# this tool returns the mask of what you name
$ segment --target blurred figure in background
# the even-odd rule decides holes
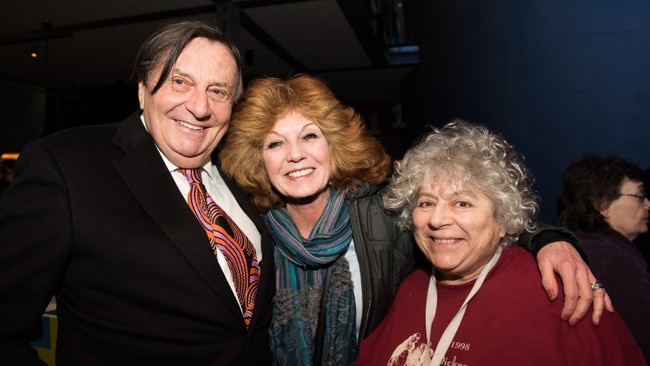
[[[633,242],[639,235],[648,231],[648,212],[650,202],[646,196],[645,175],[643,169],[632,162],[613,156],[586,155],[569,164],[563,175],[563,191],[558,199],[558,224],[568,227],[578,236],[588,257],[593,272],[608,290],[615,307],[626,322],[642,349],[646,358],[650,360],[650,275],[647,262]]]
[[[640,234],[634,241],[637,247],[645,259],[646,262],[650,264],[650,236],[650,232],[646,232]],[[650,187],[650,169],[646,169],[644,173],[644,187]],[[649,266],[649,272],[650,270],[650,265]]]

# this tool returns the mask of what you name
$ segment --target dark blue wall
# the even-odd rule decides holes
[[[583,152],[612,153],[631,159],[644,167],[650,167],[649,145],[650,117],[650,0],[574,1],[532,0],[453,0],[423,1],[419,19],[419,42],[421,46],[422,67],[404,84],[405,117],[409,124],[410,138],[417,138],[426,124],[441,125],[455,116],[482,123],[501,133],[524,154],[536,177],[536,187],[542,199],[541,220],[549,222],[555,221],[555,200],[561,189],[560,177],[564,167]]]

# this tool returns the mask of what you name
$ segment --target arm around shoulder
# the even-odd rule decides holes
[[[518,244],[529,251],[535,256],[536,256],[543,247],[551,243],[564,241],[569,243],[573,246],[583,259],[587,262],[587,258],[586,254],[580,245],[580,241],[572,231],[564,227],[538,224],[538,228],[535,232],[529,233],[528,232],[521,235]]]

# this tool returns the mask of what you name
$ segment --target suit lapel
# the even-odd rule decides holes
[[[128,119],[119,126],[114,142],[125,151],[125,155],[114,161],[114,166],[124,181],[143,208],[177,248],[184,259],[188,262],[234,317],[242,319],[238,302],[234,296],[226,296],[222,294],[231,294],[231,289],[210,248],[207,236],[187,205],[166,167],[152,139],[143,127],[138,115]]]

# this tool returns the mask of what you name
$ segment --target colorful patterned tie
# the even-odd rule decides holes
[[[238,298],[243,311],[244,321],[247,327],[250,323],[254,306],[255,297],[258,288],[259,274],[259,266],[254,247],[247,237],[224,211],[214,201],[207,192],[201,180],[202,168],[196,169],[178,169],[186,178],[190,184],[190,192],[188,198],[188,204],[208,235],[211,247],[216,257],[217,249],[222,252],[232,273]]]

